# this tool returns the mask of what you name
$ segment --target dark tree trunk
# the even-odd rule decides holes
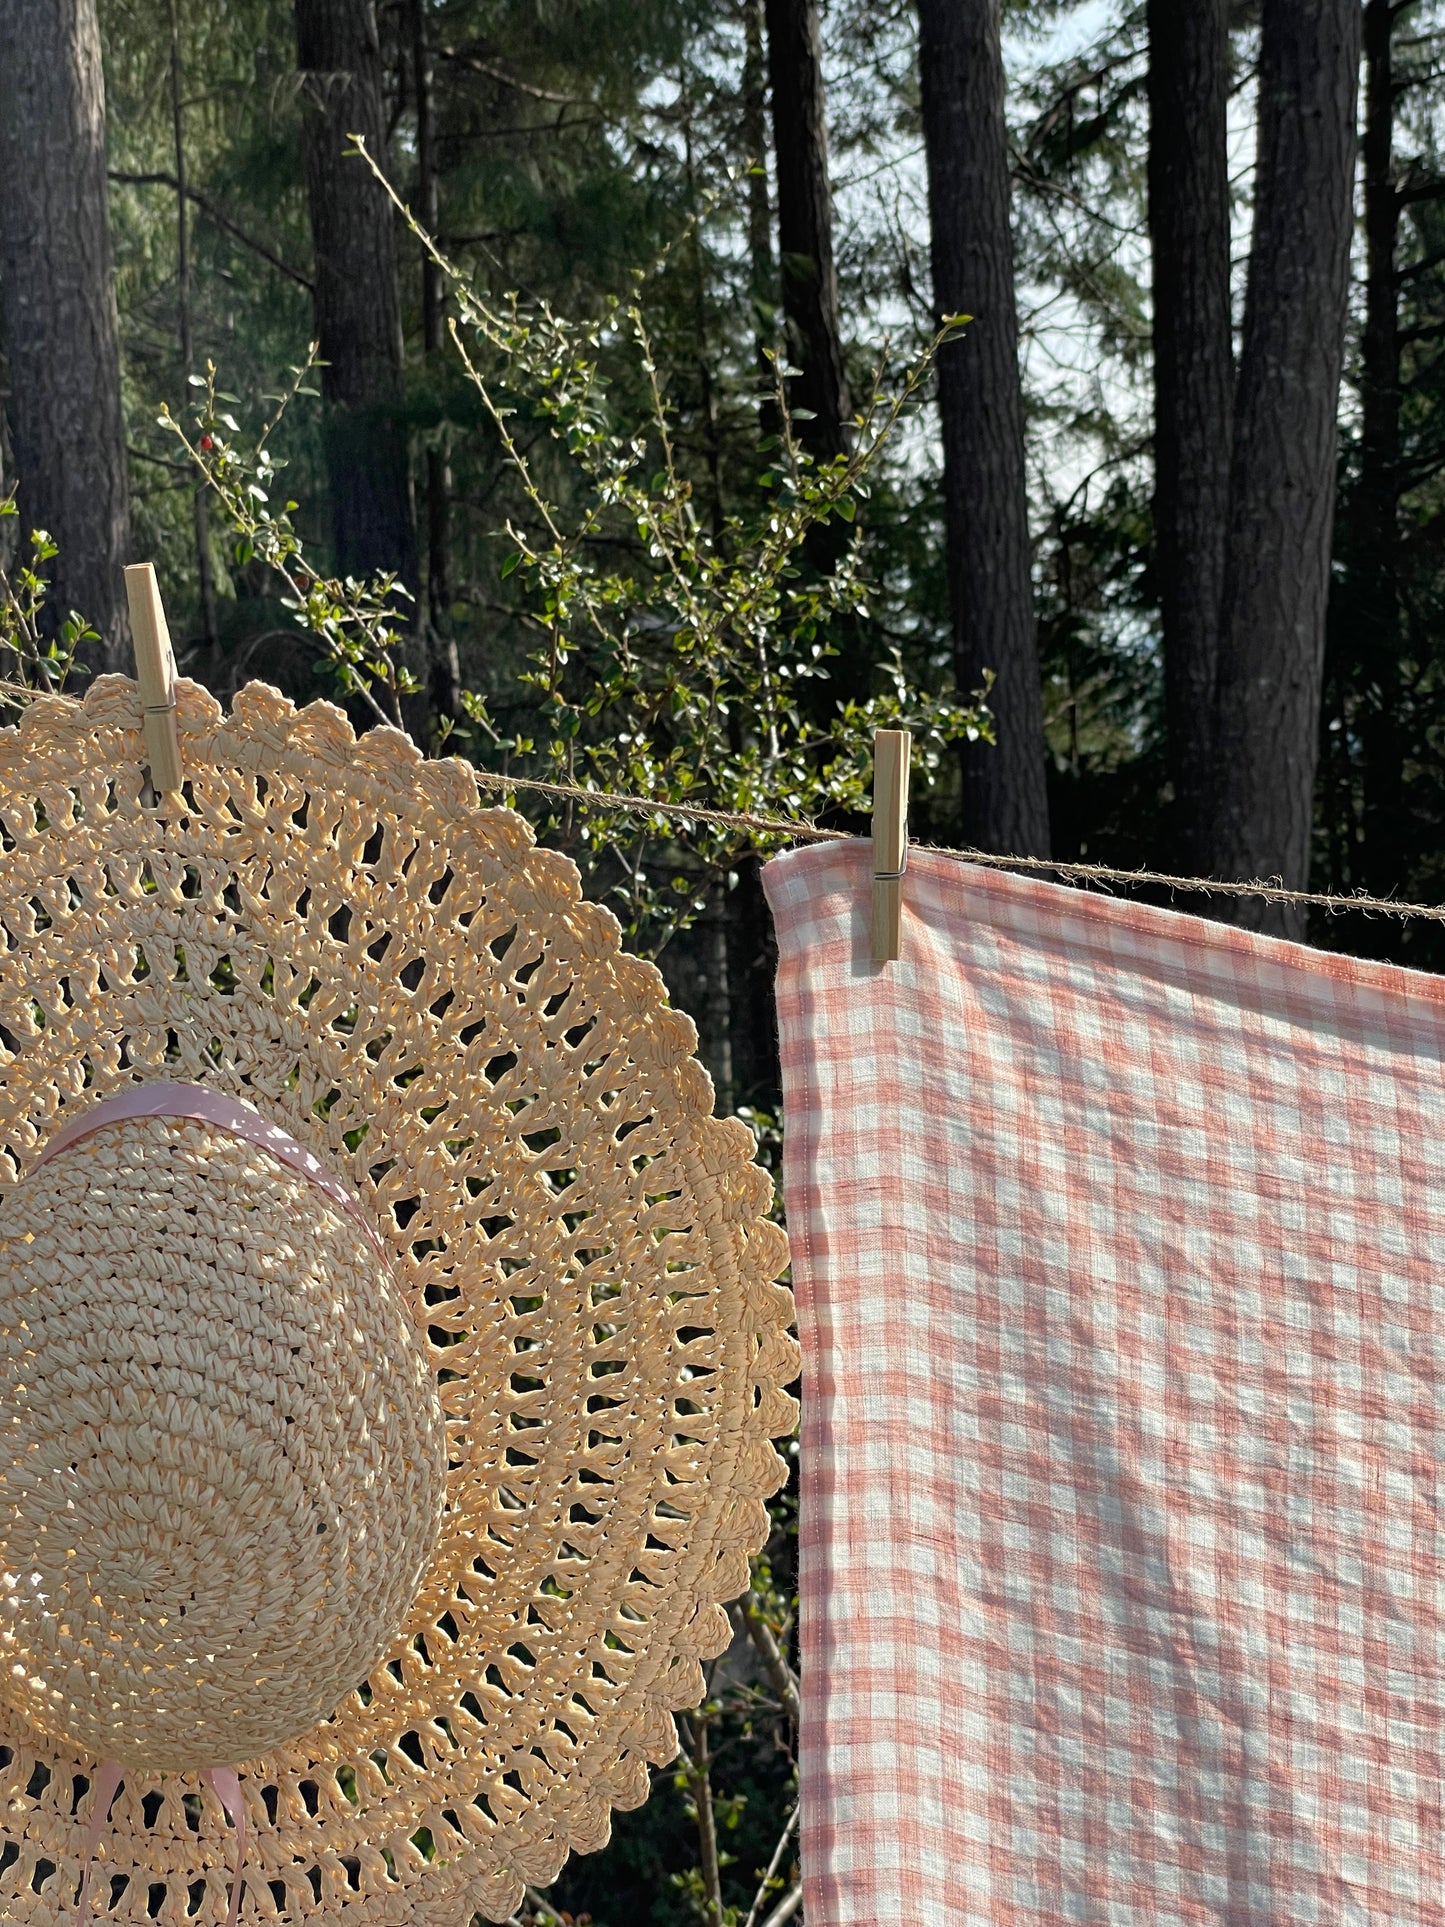
[[[850,411],[840,334],[819,23],[816,0],[765,0],[772,105],[782,295],[790,356],[801,372],[790,391],[791,402],[814,418],[799,422],[800,440],[822,461],[844,450]]]
[[[787,386],[801,444],[819,463],[844,455],[849,443],[851,413],[840,330],[837,283],[832,242],[832,215],[818,0],[765,0],[776,177],[780,283],[788,359],[802,371]],[[828,675],[805,684],[803,700],[813,719],[825,729],[835,720],[840,702],[866,699],[872,692],[879,649],[863,618],[848,614],[833,617],[828,634],[832,652]],[[851,541],[847,525],[836,518],[812,528],[806,547],[807,561],[822,577],[834,573]]]
[[[1169,767],[1176,795],[1176,852],[1180,867],[1192,874],[1205,855],[1213,708],[1228,521],[1234,378],[1230,285],[1230,208],[1227,148],[1227,110],[1230,70],[1227,0],[1149,0],[1149,224],[1152,249],[1155,410],[1154,525],[1163,634]]]
[[[457,723],[462,716],[459,656],[452,626],[451,500],[452,480],[445,444],[441,440],[426,450],[427,563],[427,608],[432,706],[439,723]],[[418,193],[416,215],[427,234],[437,240],[439,229],[439,187],[435,132],[434,67],[429,29],[428,0],[412,0],[412,50],[417,132]],[[423,350],[431,373],[439,368],[445,347],[445,304],[441,270],[425,251],[421,260]]]
[[[742,140],[747,170],[747,229],[749,260],[749,296],[762,400],[759,411],[760,431],[765,438],[779,433],[778,411],[769,398],[777,375],[768,355],[778,347],[776,274],[772,246],[772,212],[767,167],[767,59],[763,0],[743,0],[745,61],[742,79]]]
[[[190,212],[188,202],[188,160],[185,134],[180,0],[170,0],[170,66],[172,133],[176,186],[177,254],[177,315],[182,374],[187,383],[195,368],[191,291]],[[218,636],[216,604],[210,550],[208,487],[203,480],[192,483],[192,514],[202,628],[213,666],[217,666]],[[189,394],[182,395],[182,407],[189,403]]]
[[[336,567],[342,574],[398,573],[414,593],[418,585],[417,551],[405,428],[402,417],[403,360],[397,256],[392,207],[365,162],[347,153],[349,134],[363,135],[372,158],[384,164],[386,139],[379,42],[372,0],[295,0],[299,68],[303,78],[303,158],[316,259],[314,316],[320,345]]]
[[[750,294],[755,310],[755,331],[765,346],[773,344],[772,310],[776,300],[772,246],[772,217],[767,169],[767,57],[763,0],[743,0],[744,60],[741,95],[743,148],[748,172],[747,224],[750,276]]]
[[[708,279],[701,234],[702,216],[691,103],[685,91],[682,124],[684,169],[691,226],[689,254],[691,270],[693,321],[692,336],[697,360],[698,416],[708,477],[707,505],[714,543],[722,544],[725,519],[722,485],[722,455],[717,388],[713,370],[707,295]]]
[[[1336,415],[1344,342],[1352,219],[1361,16],[1359,0],[1264,0],[1260,58],[1258,156],[1245,326],[1237,401],[1229,531],[1216,695],[1214,796],[1207,864],[1225,877],[1279,876],[1299,888],[1308,880],[1336,467]],[[1247,900],[1235,914],[1255,926],[1301,935],[1303,915]]]
[[[23,523],[48,530],[60,550],[49,566],[52,621],[79,609],[104,640],[86,655],[90,669],[128,669],[129,651],[121,568],[129,559],[128,481],[107,195],[104,81],[95,0],[0,0],[0,310],[10,377],[9,417]]]
[[[1397,590],[1401,477],[1401,383],[1396,260],[1402,201],[1391,163],[1394,110],[1393,35],[1400,0],[1367,0],[1363,22],[1366,83],[1362,154],[1364,183],[1365,309],[1362,346],[1360,471],[1350,514],[1352,649],[1359,659],[1358,683],[1362,699],[1359,721],[1363,767],[1364,879],[1372,891],[1385,894],[1402,882],[1408,857],[1403,758],[1399,726],[1401,628]]]
[[[922,102],[929,186],[934,300],[939,316],[967,312],[975,318],[965,335],[943,347],[938,372],[943,442],[948,576],[959,688],[967,694],[992,670],[997,745],[964,748],[964,835],[980,848],[1020,855],[1048,854],[1049,835],[1040,679],[1032,582],[1010,212],[1010,179],[998,0],[918,0]]]
[[[711,887],[709,910],[703,924],[703,953],[705,984],[703,1053],[714,1084],[716,1114],[731,1115],[736,1103],[734,1067],[734,1021],[729,951],[730,907],[726,883],[720,880]]]
[[[760,859],[747,855],[739,861],[737,887],[729,892],[730,940],[730,984],[735,1023],[732,1045],[732,1067],[737,1100],[774,1113],[780,1105],[781,1081],[775,1002],[772,992],[778,965],[775,926],[762,888]]]

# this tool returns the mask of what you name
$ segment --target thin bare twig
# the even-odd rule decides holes
[[[690,1736],[691,1746],[682,1750],[692,1790],[699,1839],[700,1867],[708,1919],[713,1927],[721,1927],[723,1915],[720,1862],[710,1774],[710,1758],[708,1746],[708,1718],[705,1710],[680,1723]]]
[[[789,1816],[742,1927],[754,1927],[759,1911],[766,1899],[769,1889],[799,1818],[800,1808],[796,1803]]]
[[[774,1690],[789,1717],[797,1724],[801,1716],[797,1676],[784,1655],[767,1621],[756,1593],[750,1590],[732,1608],[758,1652]]]
[[[763,1927],[786,1927],[786,1923],[791,1921],[802,1907],[803,1889],[800,1881],[784,1898],[763,1923]]]
[[[210,221],[293,282],[310,292],[315,288],[312,280],[246,231],[204,194],[187,184],[184,190],[185,195]],[[165,186],[173,192],[181,191],[175,174],[162,171],[138,172],[110,169],[108,179],[119,184]]]
[[[595,102],[584,96],[575,96],[554,91],[521,80],[465,49],[441,46],[436,51],[441,59],[464,67],[528,97],[550,104],[588,106],[596,106]]]

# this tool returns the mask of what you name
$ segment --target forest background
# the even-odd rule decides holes
[[[914,833],[954,845],[1433,901],[1445,898],[1445,4],[1434,0],[589,0],[0,0],[0,637],[8,701],[130,661],[120,565],[156,560],[183,669],[225,697],[256,675],[499,773],[861,828],[874,726],[907,722],[921,747]],[[760,1926],[798,1918],[791,1490],[703,1709],[680,1720],[683,1754],[601,1855],[574,1862],[528,1918]],[[696,1020],[721,1107],[747,1117],[771,1160],[780,1139],[769,930],[757,875],[768,839],[517,794],[542,838],[568,849]],[[1442,925],[1174,895],[1169,901],[1335,947],[1439,969]]]

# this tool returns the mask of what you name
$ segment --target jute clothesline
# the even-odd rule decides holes
[[[1044,873],[1078,884],[1148,885],[1199,894],[1259,898],[1272,902],[1324,909],[1333,914],[1356,912],[1385,915],[1399,919],[1445,922],[1445,907],[1358,895],[1346,896],[1290,889],[1280,883],[1263,880],[1231,881],[1178,875],[1160,871],[997,854],[973,849],[913,844],[936,855],[981,866]],[[524,791],[638,815],[657,816],[815,842],[853,840],[848,832],[821,828],[806,821],[722,810],[512,776],[478,769],[472,771],[480,787],[500,791]]]

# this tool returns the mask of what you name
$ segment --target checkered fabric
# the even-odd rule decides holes
[[[808,1927],[1229,1923],[1445,1923],[1445,1492],[1445,982],[915,853],[906,880],[903,960],[878,969],[868,961],[868,848],[849,843],[791,852],[765,869],[780,942],[779,1002],[787,1127],[785,1186],[805,1355],[802,1548],[804,1862]]]

